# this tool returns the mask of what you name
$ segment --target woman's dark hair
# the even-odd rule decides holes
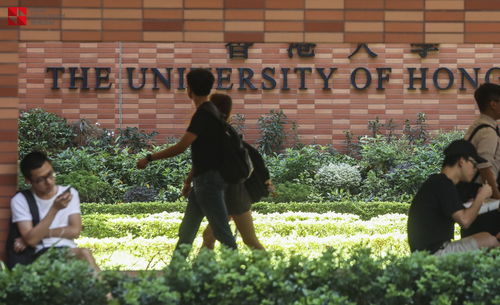
[[[232,109],[232,101],[231,97],[225,94],[219,94],[215,93],[217,94],[212,94],[210,97],[210,101],[216,106],[226,121],[228,120]]]
[[[51,163],[51,162],[48,158],[45,153],[38,151],[33,151],[25,156],[20,163],[20,169],[24,177],[28,179],[31,179],[31,171],[39,168],[42,167],[45,162],[47,162]]]

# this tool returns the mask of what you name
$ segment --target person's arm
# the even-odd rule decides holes
[[[58,211],[67,207],[72,197],[72,193],[63,193],[55,199],[46,216],[34,227],[32,221],[23,221],[17,222],[18,227],[23,240],[27,245],[34,247],[39,244],[41,240],[47,236],[49,232],[49,228],[53,221]]]
[[[495,158],[497,148],[498,136],[496,133],[496,131],[489,127],[487,128],[483,128],[479,130],[472,140],[472,142],[476,148],[478,154],[488,162],[477,164],[478,170],[483,182],[487,182],[492,188],[492,197],[496,198],[500,198],[500,194],[493,170],[493,161]]]
[[[498,188],[497,182],[494,175],[492,166],[488,167],[479,169],[480,176],[482,177],[483,181],[487,182],[492,188],[492,198],[499,199],[500,199],[500,192]]]
[[[49,229],[48,235],[44,237],[46,238],[55,237],[69,239],[73,240],[79,237],[82,229],[82,225],[81,216],[80,214],[71,214],[73,215],[69,215],[68,226],[59,228]]]
[[[478,215],[478,213],[484,201],[485,200],[490,197],[492,193],[492,189],[490,185],[484,184],[478,191],[477,195],[474,200],[472,204],[469,208],[466,208],[459,210],[452,214],[452,218],[462,227],[466,229],[472,224]]]
[[[150,155],[153,161],[156,160],[164,159],[172,157],[178,155],[182,153],[196,140],[197,136],[196,134],[190,132],[186,132],[183,136],[178,143],[163,150]],[[147,158],[143,158],[137,161],[137,169],[143,169],[147,166],[149,162]]]

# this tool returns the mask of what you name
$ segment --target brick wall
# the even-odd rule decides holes
[[[18,105],[17,78],[22,88],[23,105],[49,100],[71,116],[79,114],[98,120],[117,120],[113,115],[115,91],[108,96],[93,95],[100,101],[66,108],[66,95],[64,104],[50,93],[34,98],[30,96],[37,84],[44,93],[45,80],[40,83],[17,76],[18,62],[21,70],[40,59],[25,52],[22,62],[17,59],[18,40],[25,44],[20,49],[32,48],[34,42],[63,42],[65,47],[76,48],[83,42],[98,43],[110,43],[123,42],[124,48],[160,48],[157,43],[207,43],[215,49],[220,48],[221,43],[233,41],[263,43],[262,50],[272,44],[280,48],[288,42],[314,42],[328,47],[332,44],[343,46],[343,52],[359,43],[379,43],[374,49],[408,48],[408,43],[441,43],[446,53],[439,53],[439,59],[426,63],[435,67],[441,62],[452,65],[456,64],[493,65],[496,60],[497,44],[500,40],[500,0],[257,0],[253,1],[229,0],[87,0],[83,1],[65,0],[3,0],[0,9],[0,119],[2,123],[0,130],[0,171],[2,190],[0,194],[0,259],[3,252],[2,241],[5,237],[5,221],[8,217],[8,199],[15,187],[16,147],[16,121]],[[302,133],[311,139],[315,133],[329,130],[332,125],[341,129],[341,123],[354,129],[366,125],[366,118],[372,115],[405,116],[425,107],[433,110],[431,124],[457,125],[468,121],[473,108],[470,102],[470,94],[457,92],[457,88],[438,94],[430,92],[427,99],[402,91],[390,96],[368,91],[361,94],[340,86],[339,100],[350,107],[348,111],[340,104],[333,108],[329,105],[316,105],[311,96],[295,101],[293,97],[280,101],[235,93],[237,102],[248,113],[255,121],[255,108],[281,105],[293,116],[309,115],[309,122],[302,122]],[[154,121],[179,118],[190,111],[185,105],[174,107],[174,117],[168,117],[172,112],[160,113],[164,108],[154,108],[151,96],[139,97],[142,113],[132,101],[135,97],[129,96],[126,101],[123,120],[138,120],[144,118],[153,127],[168,130],[178,130],[174,126]],[[6,26],[7,6],[22,6],[28,8],[28,25],[16,27]],[[402,59],[399,51],[394,54],[387,54],[386,62],[396,65],[406,65],[408,59],[406,49]],[[328,119],[336,116],[350,115],[348,120],[317,127],[316,120]],[[182,99],[175,93],[165,93],[160,99]],[[88,100],[82,93],[80,97],[67,97],[69,101]],[[92,109],[97,106],[107,110],[97,113]],[[111,61],[105,64],[114,64],[114,57],[100,59]],[[450,105],[441,112],[440,103]],[[398,86],[405,80],[393,78]],[[367,97],[371,100],[368,106],[362,104]],[[56,63],[61,56],[57,55],[52,63]],[[42,59],[49,59],[50,51]],[[464,50],[457,53],[453,48]]]
[[[286,43],[257,43],[250,48],[248,59],[230,59],[224,43],[99,43],[31,42],[20,44],[20,66],[19,83],[20,101],[22,109],[40,107],[73,120],[85,118],[109,128],[132,126],[149,131],[159,131],[158,140],[164,141],[165,137],[182,135],[194,108],[188,99],[185,90],[179,90],[179,68],[208,67],[217,75],[217,68],[231,69],[231,81],[224,81],[223,87],[233,86],[231,90],[217,90],[232,95],[235,104],[234,112],[245,115],[246,136],[251,142],[259,138],[258,117],[280,108],[291,119],[297,122],[301,142],[308,143],[332,144],[341,148],[345,138],[343,132],[349,129],[356,135],[367,134],[367,122],[378,117],[383,124],[392,118],[400,132],[406,119],[415,120],[419,111],[427,114],[427,122],[431,130],[467,128],[477,113],[472,94],[475,87],[461,76],[460,67],[472,76],[475,68],[479,69],[478,83],[485,82],[485,76],[500,56],[500,47],[489,44],[441,44],[438,51],[430,52],[426,59],[411,51],[410,44],[367,44],[378,57],[371,58],[365,50],[361,50],[349,59],[358,44],[340,44],[318,43],[315,49],[315,57],[301,58],[295,54],[289,59]],[[69,67],[88,67],[88,90],[70,88]],[[351,76],[354,70],[361,67],[368,69],[372,78],[371,85],[365,90],[355,89],[351,83]],[[95,90],[95,67],[110,67],[109,81],[102,83],[103,88],[112,85],[109,90]],[[154,83],[151,68],[157,68],[166,76],[166,68],[170,68],[171,89],[167,88],[158,81],[158,90],[153,90]],[[421,76],[420,68],[427,68],[426,90],[421,90],[421,81],[414,81],[415,90],[409,89],[409,68],[416,68],[415,77]],[[136,68],[133,75],[134,87],[141,84],[140,68],[147,68],[145,86],[140,90],[131,90],[128,85],[127,68]],[[240,88],[238,68],[250,68],[255,74],[251,81],[256,89],[252,90],[247,84]],[[267,67],[275,69],[276,90],[264,90],[261,85],[271,86],[260,74]],[[449,77],[444,70],[439,73],[438,89],[432,78],[438,68],[446,68],[453,72],[454,82],[448,90],[439,90],[447,86]],[[376,68],[392,68],[388,81],[383,81],[384,90],[378,90],[378,76]],[[64,67],[67,72],[58,74],[58,90],[53,90],[52,72],[46,73],[46,67]],[[337,69],[328,82],[329,90],[323,89],[325,83],[315,68],[323,68],[326,75],[332,67]],[[293,71],[296,67],[311,68],[311,72],[305,73],[304,89],[300,89],[300,74]],[[365,72],[357,71],[357,86],[362,87],[367,83]],[[289,90],[282,90],[284,83],[283,68],[290,68],[287,79]],[[490,73],[490,81],[496,81],[499,73]],[[77,81],[76,86],[81,88],[83,82]],[[76,75],[82,76],[79,69]]]
[[[9,205],[11,195],[16,191],[17,141],[18,94],[18,30],[16,27],[8,26],[4,16],[7,16],[7,7],[12,6],[17,6],[17,1],[3,1],[0,5],[0,16],[4,17],[0,23],[0,131],[0,261],[4,256],[4,243],[6,239],[7,230],[10,213]]]

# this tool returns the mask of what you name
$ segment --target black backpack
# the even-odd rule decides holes
[[[221,162],[219,172],[226,183],[233,184],[242,183],[250,177],[253,171],[253,165],[249,155],[248,150],[244,147],[241,135],[228,123],[224,120],[216,106],[209,102],[211,107],[207,108],[211,114],[215,116],[222,126],[223,132],[221,143],[222,147],[221,154]]]
[[[244,146],[248,150],[254,169],[251,175],[244,183],[252,202],[257,202],[261,200],[261,198],[269,196],[269,192],[268,187],[265,182],[270,179],[270,175],[263,158],[257,149],[245,142],[243,142]]]
[[[6,244],[6,248],[7,262],[6,264],[9,269],[12,269],[16,264],[20,264],[25,265],[32,263],[36,257],[35,252],[35,248],[29,246],[22,252],[14,252],[14,243],[15,239],[21,237],[17,224],[12,222],[12,217],[9,224],[9,231]],[[40,221],[39,216],[39,212],[34,196],[30,190],[25,190],[21,192],[25,197],[28,203],[29,208],[32,216],[33,227],[37,225]]]

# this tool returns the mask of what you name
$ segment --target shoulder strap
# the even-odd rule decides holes
[[[33,226],[35,226],[40,222],[38,206],[37,207],[36,201],[31,191],[29,190],[24,190],[20,192],[25,196],[25,197],[28,203],[28,204],[32,218]]]
[[[471,134],[468,139],[468,141],[471,141],[474,136],[480,129],[484,128],[489,127],[495,130],[498,136],[500,137],[499,129],[487,124],[481,124],[476,127]]]

